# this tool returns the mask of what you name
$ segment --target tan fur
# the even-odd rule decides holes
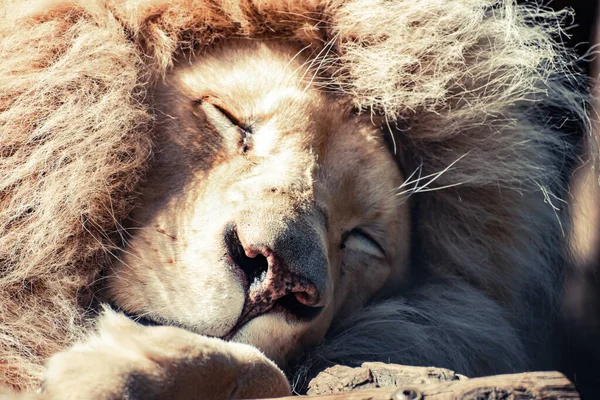
[[[476,318],[489,313],[505,318],[498,333],[485,331],[483,318],[464,325],[463,334],[481,335],[482,344],[475,350],[457,346],[445,357],[431,360],[458,364],[461,353],[482,350],[465,363],[463,372],[477,374],[509,368],[507,363],[488,366],[489,355],[504,350],[514,358],[514,370],[549,364],[537,358],[548,344],[547,326],[554,317],[565,257],[563,232],[570,229],[564,205],[565,183],[575,146],[563,134],[566,119],[547,120],[557,110],[586,127],[585,99],[578,90],[567,53],[555,40],[562,14],[504,2],[483,0],[351,1],[64,1],[4,2],[0,15],[0,261],[2,268],[0,284],[0,380],[18,388],[34,388],[40,381],[46,359],[84,336],[94,319],[94,293],[100,273],[110,267],[123,243],[122,224],[140,198],[141,180],[150,169],[152,150],[159,155],[163,144],[156,128],[155,89],[183,54],[202,50],[223,38],[240,37],[294,40],[296,48],[305,48],[314,78],[309,95],[320,101],[317,87],[339,99],[346,114],[351,104],[360,117],[373,122],[381,137],[392,135],[410,183],[406,185],[413,209],[411,268],[413,292],[401,292],[402,284],[387,290],[408,299],[395,304],[396,317],[416,303],[426,306],[433,324],[457,322],[465,313],[449,306],[442,314],[445,298],[427,303],[443,292],[430,285],[419,295],[423,277],[444,282],[456,308],[461,302],[453,294],[462,292],[464,303],[480,307]],[[352,354],[356,363],[376,340],[358,328],[327,338],[320,359],[334,362]],[[367,327],[369,318],[390,319],[390,303],[381,304],[352,315],[353,327]],[[337,163],[352,165],[354,148],[367,136],[356,136],[337,149]],[[403,360],[427,363],[436,351],[431,350]],[[373,183],[386,177],[368,176],[369,169],[356,169],[355,174]],[[404,359],[390,354],[400,347],[398,335],[385,350],[395,361]],[[394,262],[402,264],[403,241]],[[347,347],[362,336],[361,349]],[[413,179],[443,172],[437,179]],[[391,339],[398,326],[380,336]],[[323,123],[343,124],[335,116]],[[529,334],[518,340],[515,331]]]
[[[231,339],[255,345],[282,366],[304,349],[321,341],[335,316],[359,308],[386,284],[394,289],[406,274],[410,223],[407,203],[393,193],[403,182],[388,149],[369,119],[352,115],[347,105],[310,87],[312,74],[299,46],[266,41],[225,42],[194,60],[181,59],[174,71],[157,89],[155,95],[158,116],[155,142],[158,149],[153,169],[141,189],[140,206],[132,212],[131,234],[120,262],[113,266],[107,278],[106,300],[125,311],[157,320],[171,322],[203,334],[224,337],[237,322],[244,303],[244,292],[235,274],[228,271],[224,264],[223,231],[228,224],[235,224],[242,243],[276,243],[278,234],[301,225],[311,226],[301,236],[323,244],[329,261],[329,276],[321,300],[325,308],[318,319],[307,324],[286,324],[280,315],[266,315],[251,321]],[[247,152],[239,154],[240,131],[221,116],[212,103],[224,108],[252,130]],[[381,245],[384,254],[354,234],[341,238],[356,228],[362,228]],[[309,258],[311,249],[299,246],[295,252]],[[194,99],[205,99],[202,105],[193,105]],[[317,210],[325,214],[323,222]]]
[[[136,398],[185,399],[201,398],[209,400],[236,398],[255,398],[285,396],[289,394],[289,384],[281,371],[253,347],[193,334],[181,329],[170,327],[148,328],[136,324],[122,315],[107,313],[103,316],[96,336],[66,352],[55,356],[50,360],[41,398],[61,400],[76,399],[107,399],[122,398],[124,392]]]

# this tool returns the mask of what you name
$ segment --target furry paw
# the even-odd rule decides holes
[[[279,368],[254,347],[199,335],[174,327],[145,327],[134,322],[122,315],[107,310],[100,319],[97,333],[82,344],[76,345],[67,351],[53,356],[49,361],[41,397],[45,399],[185,399],[223,399],[276,397],[290,394],[289,383]]]

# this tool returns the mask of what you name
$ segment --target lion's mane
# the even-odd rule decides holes
[[[564,236],[569,230],[564,200],[577,134],[568,130],[586,129],[585,97],[579,92],[571,58],[560,43],[561,20],[569,14],[497,0],[298,0],[78,0],[34,1],[8,0],[0,8],[0,380],[23,389],[39,383],[45,359],[81,337],[93,319],[93,288],[122,241],[124,220],[135,203],[137,186],[152,161],[153,135],[152,85],[167,72],[178,52],[202,47],[225,37],[277,37],[311,46],[320,84],[351,97],[357,110],[384,117],[383,131],[394,134],[396,148],[412,178],[445,172],[427,186],[412,190],[419,192],[414,211],[413,259],[423,275],[454,274],[479,287],[501,287],[488,295],[506,305],[510,320],[521,321],[516,329],[543,330],[545,319],[531,321],[521,315],[521,304],[540,304],[541,316],[558,301],[560,270],[565,261]],[[319,349],[327,359],[353,361],[378,353],[383,361],[401,360],[401,330],[424,329],[414,325],[394,326],[394,317],[411,311],[407,305],[386,302],[365,310],[355,318],[352,328],[329,340]],[[484,326],[475,317],[464,330],[480,330],[483,337],[503,334],[490,326]],[[424,317],[430,326],[454,317],[450,308]],[[378,326],[379,342],[360,328],[363,323]],[[443,342],[430,344],[443,357],[459,359],[465,355],[444,353]],[[521,349],[515,343],[514,362],[519,363]],[[486,345],[464,343],[470,352]]]

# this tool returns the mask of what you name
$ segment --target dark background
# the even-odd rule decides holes
[[[573,240],[588,242],[587,251],[575,258],[577,262],[569,272],[564,294],[561,348],[562,352],[561,369],[576,385],[584,399],[600,399],[600,213],[600,187],[598,183],[598,169],[592,170],[587,163],[573,176],[571,190],[576,203],[573,212],[586,226],[585,234],[577,233]],[[569,47],[575,49],[581,59],[577,64],[589,78],[588,87],[593,95],[590,106],[590,117],[595,121],[594,126],[596,140],[600,139],[600,124],[595,110],[600,110],[600,92],[597,83],[600,72],[600,62],[595,54],[600,48],[594,48],[595,43],[600,47],[600,30],[597,26],[600,15],[600,0],[555,0],[545,4],[557,10],[568,7],[574,10],[575,14],[572,27],[567,30],[568,37],[563,38]],[[585,149],[588,161],[597,151],[592,151],[589,145]]]

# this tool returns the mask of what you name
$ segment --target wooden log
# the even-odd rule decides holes
[[[558,372],[531,372],[507,375],[499,375],[470,379],[446,369],[436,368],[390,365],[379,363],[365,363],[359,368],[352,368],[337,366],[326,370],[311,382],[308,396],[300,397],[307,400],[443,400],[455,399],[492,400],[575,399],[581,398],[574,386],[565,376]],[[295,400],[299,397],[284,397],[276,400]]]
[[[410,386],[469,379],[465,376],[457,374],[453,371],[442,368],[409,366],[376,362],[367,362],[357,368],[353,368],[339,365],[329,368],[322,372],[309,383],[308,395],[319,395],[343,392],[359,389],[369,389],[389,387],[396,388],[409,385]]]

